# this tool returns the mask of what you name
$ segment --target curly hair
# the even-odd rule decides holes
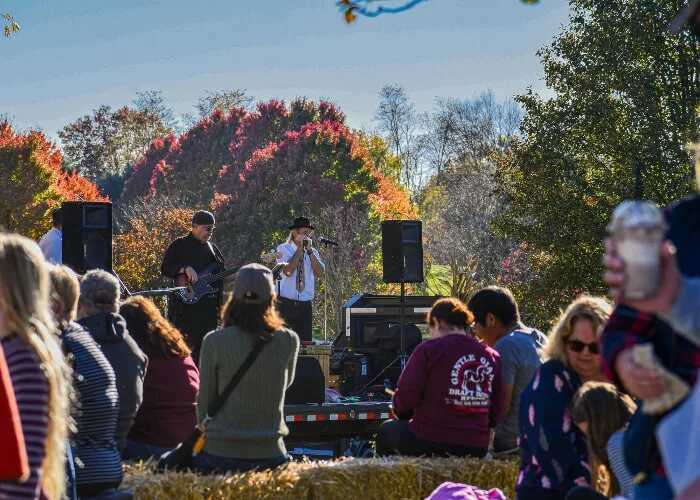
[[[596,335],[599,335],[600,327],[606,323],[612,311],[612,305],[603,298],[599,297],[585,296],[581,296],[571,303],[567,308],[559,317],[556,323],[548,335],[547,341],[542,350],[543,361],[553,360],[558,360],[566,366],[570,367],[566,350],[566,344],[572,331],[575,322],[580,319],[589,319],[593,324]]]
[[[170,324],[157,307],[151,300],[141,296],[131,296],[120,305],[120,314],[125,318],[128,330],[130,334],[141,348],[153,352],[160,353],[164,359],[173,357],[183,359],[190,355],[191,351],[179,330]]]

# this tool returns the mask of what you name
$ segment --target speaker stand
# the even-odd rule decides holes
[[[401,372],[403,373],[409,357],[406,353],[405,348],[405,282],[400,282],[400,299],[399,303],[400,313],[400,349],[398,355],[373,378],[358,391],[359,394],[363,393],[390,368],[400,361]]]
[[[407,361],[407,357],[405,349],[405,283],[402,281],[400,285],[400,350],[399,357],[401,360],[401,373],[404,369]]]

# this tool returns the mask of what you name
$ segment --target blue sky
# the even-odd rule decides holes
[[[50,1],[0,0],[0,10],[12,12],[22,28],[20,34],[0,41],[0,114],[8,113],[17,129],[39,127],[54,139],[58,129],[102,104],[120,106],[132,103],[137,91],[160,90],[177,113],[190,112],[195,101],[207,91],[244,87],[256,99],[308,97],[329,99],[340,105],[352,127],[371,127],[379,89],[385,84],[402,83],[419,111],[430,110],[436,97],[468,98],[491,88],[500,101],[532,86],[536,91],[544,90],[541,66],[535,52],[557,34],[568,17],[568,3],[560,0],[546,0],[537,5],[524,5],[518,0],[430,0],[402,14],[359,19],[354,25],[345,25],[332,0],[208,0],[200,3],[177,0],[54,0]]]

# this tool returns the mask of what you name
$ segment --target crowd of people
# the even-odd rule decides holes
[[[310,244],[311,226],[307,218],[295,219],[289,238],[280,248],[285,284],[276,286],[272,271],[259,263],[241,267],[236,274],[233,289],[208,333],[183,334],[150,299],[135,295],[122,300],[118,278],[103,270],[90,270],[81,276],[56,261],[55,247],[35,242],[14,234],[0,233],[0,401],[6,442],[0,475],[0,498],[122,498],[123,460],[168,456],[199,425],[205,440],[190,467],[204,473],[276,468],[289,460],[285,444],[284,397],[294,378],[300,341],[278,310],[287,308],[290,321],[307,336],[308,313],[302,299],[313,291],[314,278],[323,275],[323,263]],[[515,487],[517,499],[596,499],[618,495],[628,499],[692,498],[700,486],[697,445],[672,430],[681,426],[696,437],[700,405],[695,384],[700,360],[700,284],[700,261],[695,256],[700,197],[694,196],[667,209],[668,239],[659,247],[660,271],[658,290],[653,298],[632,300],[624,296],[625,266],[613,241],[606,241],[604,281],[609,284],[616,306],[601,297],[579,296],[562,312],[547,335],[523,323],[513,293],[494,285],[480,289],[465,303],[453,297],[436,300],[426,318],[430,339],[418,345],[408,360],[392,396],[394,418],[381,424],[376,439],[376,455],[519,457],[520,468]],[[197,212],[190,235],[175,242],[164,258],[163,274],[169,276],[197,274],[184,262],[187,245],[202,253],[198,266],[219,265],[218,251],[208,243],[214,223],[212,214]],[[236,378],[235,396],[221,399],[227,385]],[[218,312],[219,290],[205,308]],[[278,302],[279,291],[289,295]],[[60,224],[60,212],[51,215]]]

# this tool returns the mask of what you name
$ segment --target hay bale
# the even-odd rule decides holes
[[[237,474],[204,476],[189,472],[181,473],[154,474],[152,464],[125,465],[124,487],[133,490],[138,498],[171,499],[223,499],[227,498],[258,499],[297,499],[302,498],[324,500],[339,498],[368,500],[377,499],[415,499],[424,498],[443,481],[452,481],[475,485],[483,489],[500,488],[510,499],[515,494],[513,490],[518,471],[519,461],[477,459],[392,457],[371,459],[344,459],[328,462],[293,462],[275,471],[255,472]]]

